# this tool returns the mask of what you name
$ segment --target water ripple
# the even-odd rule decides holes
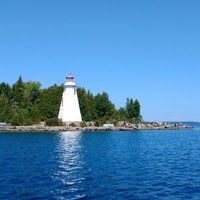
[[[58,133],[54,134],[50,133],[32,133],[26,134],[10,133],[0,133],[0,199],[65,199],[69,200],[88,199],[137,199],[141,200],[150,199],[190,199],[195,200],[199,199],[200,193],[200,145],[200,130],[194,131],[155,131],[125,132],[90,133],[70,132]]]

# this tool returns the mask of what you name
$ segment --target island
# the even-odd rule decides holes
[[[0,83],[0,131],[43,131],[53,132],[64,131],[103,131],[107,130],[116,131],[149,130],[173,130],[192,129],[192,127],[179,125],[171,123],[145,122],[142,117],[140,103],[138,99],[126,98],[126,102],[124,107],[117,108],[111,100],[106,92],[99,93],[95,95],[81,86],[75,89],[73,94],[77,94],[79,102],[81,114],[81,122],[77,124],[72,122],[67,124],[59,119],[59,109],[62,104],[64,85],[54,85],[47,88],[41,88],[41,83],[32,81],[24,82],[21,76],[12,86],[4,82]],[[67,79],[73,80],[73,78],[70,74]],[[69,83],[67,83],[66,87]]]

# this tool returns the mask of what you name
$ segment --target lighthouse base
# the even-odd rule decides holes
[[[65,126],[72,127],[80,127],[82,122],[76,122],[70,121],[72,122],[62,122]]]

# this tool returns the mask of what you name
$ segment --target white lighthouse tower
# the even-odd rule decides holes
[[[79,104],[77,93],[77,86],[75,82],[74,83],[74,78],[71,73],[65,78],[67,79],[65,83],[64,84],[64,90],[61,103],[60,108],[58,119],[65,123],[76,122],[82,122],[82,119]]]

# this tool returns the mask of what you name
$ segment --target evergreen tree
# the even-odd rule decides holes
[[[21,108],[25,106],[24,96],[25,88],[24,84],[22,80],[22,77],[20,76],[16,83],[13,85],[12,90],[12,98],[13,96],[14,104],[15,102],[17,106]]]
[[[95,101],[95,97],[93,95],[89,90],[87,93],[88,104],[89,106],[89,111],[87,116],[86,121],[91,121],[97,118],[97,113]]]
[[[11,106],[7,97],[3,92],[0,96],[0,121],[3,122],[9,122],[10,119],[12,114],[12,110]]]
[[[37,123],[41,122],[42,117],[41,116],[39,111],[37,107],[37,105],[35,105],[31,108],[30,113],[31,114],[29,114],[33,124],[39,124]]]
[[[97,116],[99,118],[108,117],[106,118],[111,118],[115,111],[115,108],[111,101],[110,102],[109,97],[107,93],[103,92],[102,94],[97,94],[95,97],[95,101]]]
[[[39,111],[40,115],[40,119],[45,119],[56,118],[58,117],[59,109],[61,101],[63,90],[63,86],[59,86],[56,85],[52,86],[47,89],[42,90],[37,100],[36,105],[36,109]]]
[[[86,90],[83,88],[78,88],[77,92],[78,92],[79,103],[82,116],[83,121],[88,121],[88,116],[90,111],[89,108],[89,103]]]
[[[9,84],[7,84],[4,82],[3,81],[0,85],[0,95],[4,93],[8,98],[10,101],[11,97],[11,86],[10,88]]]
[[[38,97],[40,93],[40,89],[41,85],[39,82],[27,82],[25,83],[24,84],[24,89],[25,87],[24,94],[24,103],[26,106],[26,107],[34,105],[36,100]]]
[[[134,102],[132,98],[130,99],[131,100],[127,99],[126,108],[127,117],[130,121],[131,120],[134,118]]]
[[[133,120],[140,121],[142,117],[141,118],[140,108],[140,104],[138,100],[133,101],[132,97],[131,99],[127,99],[126,108],[127,117],[129,120]]]
[[[139,120],[141,120],[140,104],[138,100],[135,100],[133,106],[133,115],[134,119]]]
[[[127,116],[126,109],[124,108],[119,108],[116,112],[116,119],[120,121],[126,121],[127,120]]]
[[[20,108],[16,110],[15,111],[15,112],[13,116],[12,117],[11,121],[11,125],[17,126],[21,125],[25,126],[26,125],[31,125],[32,123],[32,121],[30,117],[30,113],[29,113],[28,109]]]

